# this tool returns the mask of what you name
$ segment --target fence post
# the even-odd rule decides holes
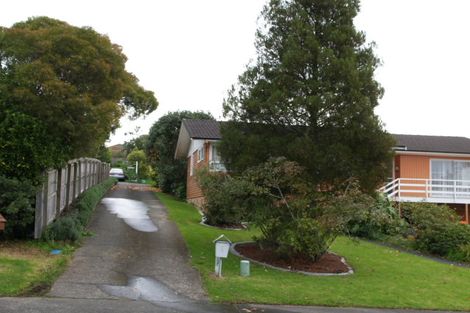
[[[68,207],[70,200],[70,194],[71,176],[72,172],[71,167],[72,166],[69,162],[67,165],[67,169],[66,173],[67,177],[65,189],[66,196],[65,199],[65,204],[64,208]]]
[[[44,194],[45,184],[44,182],[41,188],[37,193],[36,195],[35,216],[34,238],[36,239],[40,238],[42,231],[42,227],[44,215]]]
[[[58,169],[57,171],[56,188],[56,201],[55,214],[57,217],[60,213],[62,190],[62,169]]]
[[[78,196],[81,192],[81,184],[82,166],[82,162],[80,158],[77,163],[78,167],[77,165],[77,185],[78,189],[77,190],[77,194],[74,198],[78,197]]]

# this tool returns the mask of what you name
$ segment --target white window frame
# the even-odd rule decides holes
[[[205,158],[205,147],[203,146],[202,148],[198,149],[198,163],[204,160]]]
[[[193,176],[194,174],[193,154],[191,154],[189,159],[190,165],[190,176]]]
[[[431,180],[433,179],[432,175],[433,171],[432,164],[433,162],[431,161],[447,161],[452,162],[453,166],[453,171],[455,170],[453,162],[461,162],[470,163],[470,160],[454,159],[435,158],[431,158],[429,162],[430,171],[429,178]],[[454,176],[454,180],[456,180],[455,178]],[[452,173],[455,174],[455,173],[456,172]]]

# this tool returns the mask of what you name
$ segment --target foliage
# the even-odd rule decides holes
[[[347,233],[348,225],[356,216],[369,208],[374,203],[372,198],[360,192],[356,184],[352,182],[345,191],[328,194],[316,191],[305,177],[305,170],[296,163],[282,158],[275,158],[245,171],[241,180],[246,182],[243,186],[247,189],[246,194],[238,204],[247,215],[249,221],[259,228],[262,234],[257,240],[263,245],[268,245],[274,248],[282,256],[288,258],[299,256],[308,257],[315,260],[325,253],[338,235]],[[247,201],[246,197],[251,197],[251,201]]]
[[[126,154],[130,153],[134,150],[145,150],[148,144],[148,139],[149,135],[142,135],[138,137],[125,142],[124,145],[124,150]]]
[[[112,154],[110,150],[104,145],[105,144],[101,145],[95,158],[103,162],[108,163],[110,164],[112,160]]]
[[[30,179],[35,183],[39,183],[39,174],[46,168],[57,166],[65,160],[59,156],[65,151],[67,151],[67,147],[60,148],[56,139],[49,136],[46,126],[37,118],[21,113],[15,112],[10,110],[0,111],[0,175],[4,175],[8,177],[16,177],[19,179]]]
[[[381,194],[377,194],[374,205],[368,207],[368,210],[363,211],[350,221],[348,226],[350,235],[372,239],[380,239],[384,236],[393,236],[402,233],[407,223],[402,219],[400,217],[397,211],[386,197]]]
[[[451,260],[455,261],[462,262],[470,263],[470,244],[462,244],[455,248],[448,254],[448,258]]]
[[[417,249],[426,252],[442,256],[446,256],[457,253],[460,247],[470,244],[470,226],[459,224],[460,218],[455,212],[447,206],[427,203],[406,203],[403,207],[403,213],[405,218],[411,226],[416,236],[415,244]]]
[[[416,231],[423,231],[427,229],[431,229],[437,225],[456,224],[460,221],[460,217],[456,213],[455,211],[451,209],[446,205],[442,205],[430,203],[402,203],[402,213],[404,218],[413,226]]]
[[[438,224],[433,227],[418,231],[416,241],[416,246],[419,250],[442,256],[447,256],[453,252],[459,250],[459,247],[470,244],[470,227],[467,225],[446,223],[448,224]]]
[[[46,229],[43,235],[43,239],[49,242],[60,241],[69,241],[74,242],[80,239],[81,235],[81,225],[79,225],[79,221],[77,219],[70,216],[66,216],[58,219],[54,222],[48,227]]]
[[[136,162],[138,162],[138,173],[136,179],[145,178],[149,178],[152,170],[150,166],[148,165],[147,158],[144,151],[142,150],[137,150],[137,149],[132,151],[132,152],[128,154],[127,159],[129,162],[129,164],[135,166]]]
[[[300,305],[320,305],[346,307],[367,307],[425,309],[449,311],[455,310],[470,311],[470,304],[467,299],[470,288],[470,269],[453,266],[364,241],[338,237],[331,247],[332,251],[344,257],[356,273],[348,276],[315,277],[276,270],[252,263],[251,268],[251,277],[240,279],[240,258],[230,254],[223,262],[223,279],[219,279],[214,276],[214,247],[211,241],[223,233],[233,242],[248,241],[258,231],[254,228],[243,231],[222,230],[200,225],[200,215],[194,207],[187,203],[160,192],[158,196],[168,210],[170,218],[176,223],[185,240],[190,253],[192,265],[200,271],[204,287],[212,301],[226,303],[262,303]]]
[[[116,182],[112,177],[99,184],[94,186],[82,193],[72,204],[70,208],[66,211],[47,227],[43,234],[43,239],[49,242],[60,241],[69,241],[74,242],[81,239],[83,230],[86,228],[94,210],[103,196]]]
[[[0,132],[0,142],[6,142],[8,153],[26,158],[20,159],[22,165],[28,160],[34,160],[32,166],[20,170],[30,171],[32,175],[40,175],[36,168],[43,169],[66,160],[87,155],[96,155],[99,148],[118,125],[120,117],[127,112],[136,117],[154,111],[158,104],[152,92],[145,90],[139,86],[137,78],[125,70],[126,57],[119,46],[112,43],[107,36],[99,34],[89,27],[78,28],[61,21],[45,17],[36,17],[16,24],[9,28],[0,28],[0,124],[3,128]],[[17,138],[8,135],[9,126],[16,123],[20,125],[17,135],[25,135]],[[2,157],[3,162],[7,161],[6,170],[13,166],[10,160]],[[8,117],[4,112],[14,115],[13,121],[7,121]],[[25,121],[33,121],[29,127]],[[28,151],[34,151],[28,158]],[[14,177],[20,177],[20,171]]]
[[[239,226],[243,220],[245,207],[250,207],[251,198],[249,196],[250,185],[249,182],[234,178],[223,173],[217,172],[210,172],[205,168],[201,168],[196,174],[199,185],[204,195],[204,203],[203,207],[207,224],[218,226]]]
[[[367,45],[364,33],[357,31],[354,25],[354,19],[359,10],[358,0],[321,1],[317,0],[270,0],[262,12],[262,20],[256,36],[257,61],[248,66],[246,70],[239,78],[237,86],[231,89],[224,103],[224,115],[234,121],[222,127],[222,142],[220,149],[222,157],[233,171],[239,172],[265,161],[270,157],[284,156],[306,168],[312,182],[335,187],[354,176],[358,179],[363,189],[372,192],[390,171],[392,137],[386,133],[374,110],[384,91],[374,78],[374,72],[380,62],[373,52],[373,44]]]
[[[187,159],[179,160],[175,160],[175,151],[181,125],[183,119],[214,119],[210,114],[200,111],[195,112],[185,111],[178,111],[168,113],[155,122],[150,130],[146,152],[149,163],[154,169],[156,174],[155,180],[162,191],[178,196],[180,198],[185,198],[186,193]]]
[[[35,210],[33,206],[34,202],[35,190],[34,186],[27,180],[19,180],[15,178],[8,178],[0,175],[0,214],[2,214],[7,221],[5,230],[3,236],[10,238],[23,238],[31,235],[33,231]]]

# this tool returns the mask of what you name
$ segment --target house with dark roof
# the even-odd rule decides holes
[[[391,200],[399,202],[421,202],[444,203],[454,208],[462,216],[462,221],[466,223],[470,222],[469,206],[470,202],[470,138],[461,137],[407,135],[395,134],[394,136],[396,143],[394,147],[393,170],[390,176],[390,182],[378,190],[387,194]],[[197,169],[206,166],[209,170],[225,172],[225,167],[222,163],[215,144],[222,138],[220,130],[220,122],[212,120],[184,120],[181,126],[174,158],[188,160],[187,175],[187,200],[199,206],[203,203],[203,195],[194,176]]]
[[[461,216],[463,222],[468,223],[470,219],[469,213],[470,195],[470,139],[463,137],[408,135],[395,134],[396,144],[394,148],[393,170],[391,182],[381,188],[392,200],[400,202],[421,202],[444,203],[454,208]]]
[[[176,148],[175,155],[175,159],[187,159],[187,201],[201,207],[203,200],[203,195],[196,180],[195,174],[196,170],[203,167],[207,167],[211,171],[226,172],[225,166],[222,163],[215,143],[221,139],[220,122],[213,120],[191,120],[187,119],[182,121]]]

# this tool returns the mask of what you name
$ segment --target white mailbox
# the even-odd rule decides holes
[[[228,257],[229,249],[230,251],[231,242],[226,236],[222,235],[221,235],[213,241],[215,244],[215,257],[216,255],[215,264],[215,272],[217,276],[221,277],[222,275],[222,258],[226,258]]]
[[[220,241],[216,241],[215,246],[216,253],[216,257],[225,258],[227,258],[229,252],[230,246],[230,242],[228,241],[222,240],[218,240]]]

